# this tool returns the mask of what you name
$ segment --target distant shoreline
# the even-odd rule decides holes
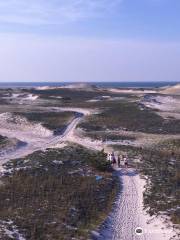
[[[180,82],[165,82],[167,81],[161,82],[163,81],[155,82],[151,81],[153,82],[85,82],[88,84],[94,85],[98,87],[107,88],[155,88],[168,86],[172,86],[177,84],[180,83]],[[24,88],[43,87],[47,86],[52,87],[58,87],[65,86],[71,84],[75,84],[79,82],[0,82],[0,88]]]

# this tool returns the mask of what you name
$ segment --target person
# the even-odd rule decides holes
[[[116,159],[114,153],[113,156],[113,161],[112,159],[113,165],[116,164]]]
[[[121,160],[119,155],[117,160],[118,162],[118,166],[120,169]]]
[[[111,163],[112,162],[111,159],[111,154],[109,152],[107,155],[107,160]]]
[[[128,162],[127,157],[125,157],[124,162],[125,168],[128,168]]]

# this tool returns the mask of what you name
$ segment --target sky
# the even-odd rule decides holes
[[[61,82],[68,81],[89,81],[180,81],[180,7],[180,0],[30,0],[0,0],[0,82],[43,81]]]

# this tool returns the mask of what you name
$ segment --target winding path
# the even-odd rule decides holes
[[[150,224],[149,217],[143,210],[143,200],[144,180],[141,179],[139,175],[134,169],[115,169],[122,186],[113,211],[104,223],[99,232],[98,236],[94,236],[93,239],[98,240],[166,240],[172,238],[173,233],[165,227],[162,230],[162,222],[153,221]],[[39,150],[44,150],[57,144],[62,143],[68,140],[76,142],[81,144],[87,147],[97,150],[96,144],[86,142],[82,139],[75,138],[74,134],[74,130],[81,120],[84,115],[88,114],[88,112],[80,111],[78,108],[78,112],[80,115],[73,119],[71,123],[67,127],[63,134],[58,136],[54,136],[34,142],[30,142],[25,146],[20,148],[13,152],[8,153],[4,156],[0,156],[0,172],[3,170],[2,165],[11,159],[13,159],[27,156],[27,155]],[[142,234],[138,235],[135,232],[136,228],[140,227],[142,230]],[[69,109],[63,109],[66,111]],[[70,108],[69,111],[73,111]],[[72,109],[75,111],[76,109]]]
[[[28,143],[24,146],[17,149],[15,149],[15,151],[8,152],[0,157],[0,175],[3,170],[3,169],[2,165],[8,161],[12,159],[14,159],[24,157],[36,151],[43,150],[44,150],[57,144],[63,143],[64,142],[68,140],[68,137],[74,130],[79,123],[86,112],[85,113],[83,109],[81,113],[79,110],[79,116],[73,119],[66,129],[62,135],[54,136],[48,138],[42,139],[38,139],[38,141],[34,142],[26,142]],[[67,111],[72,111],[72,109],[66,109],[64,110]],[[9,137],[7,132],[6,136]],[[63,109],[60,109],[61,111],[65,109]],[[0,132],[1,134],[1,129]]]

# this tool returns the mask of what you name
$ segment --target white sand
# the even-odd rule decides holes
[[[178,84],[174,86],[169,86],[163,89],[162,89],[161,93],[164,94],[180,95],[180,84]]]
[[[142,101],[142,105],[143,104],[147,107],[153,109],[158,110],[157,113],[158,114],[163,117],[165,118],[172,117],[178,119],[180,119],[180,97],[170,96],[164,96],[160,95],[158,96],[149,96],[149,98]]]
[[[150,217],[143,209],[143,194],[145,182],[134,169],[125,169],[123,170],[117,169],[120,181],[122,182],[122,191],[119,195],[117,200],[115,204],[115,208],[105,223],[100,232],[100,235],[94,239],[103,240],[168,240],[174,236],[175,232],[171,226],[163,222],[163,218],[157,217]],[[135,232],[136,228],[142,228],[142,234],[138,236]]]
[[[15,239],[15,236],[17,240],[25,240],[25,239],[22,234],[19,233],[17,226],[14,225],[12,221],[4,222],[6,221],[0,221],[0,235],[2,234],[7,237],[11,239]]]
[[[142,94],[153,93],[157,93],[157,91],[155,90],[141,90],[134,88],[135,89],[130,88],[132,89],[123,89],[111,88],[107,90],[110,92],[116,93],[120,93],[135,94]]]

